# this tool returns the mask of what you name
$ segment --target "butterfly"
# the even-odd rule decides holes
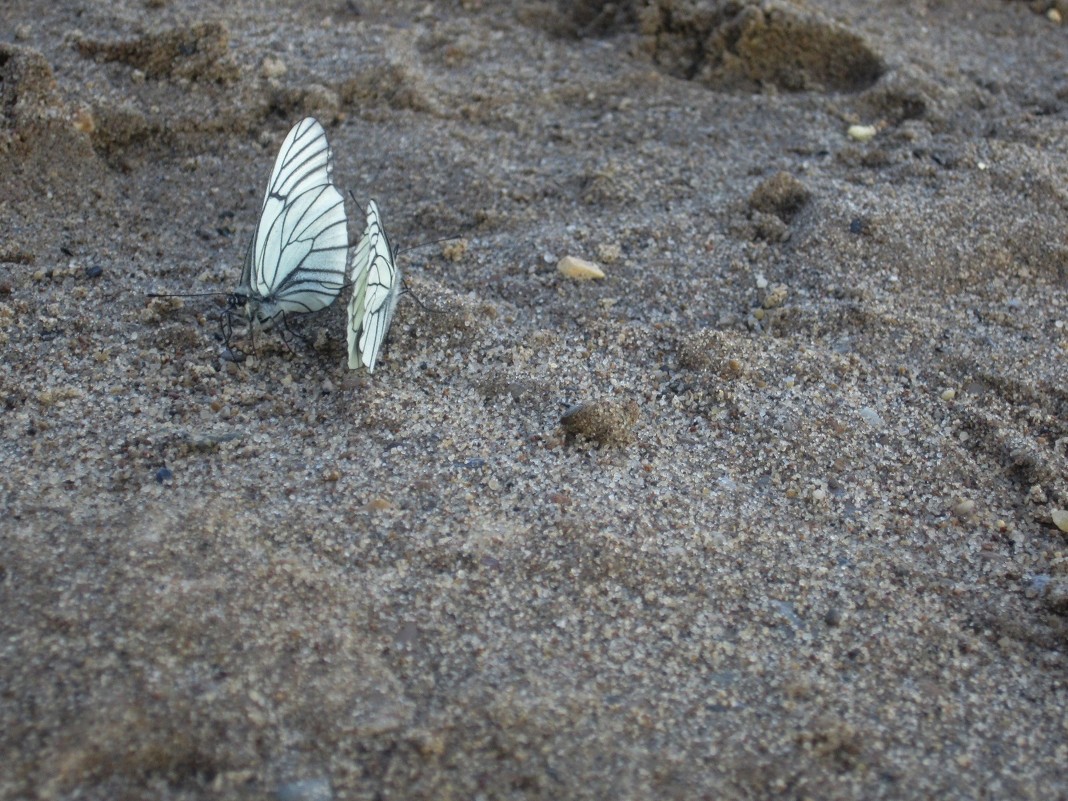
[[[348,307],[347,337],[350,369],[356,369],[362,364],[370,373],[374,370],[382,344],[389,328],[400,295],[401,277],[388,238],[382,226],[376,202],[372,199],[368,204],[366,212],[366,227],[353,253],[350,275],[354,290]]]
[[[266,192],[255,232],[249,244],[239,285],[228,297],[228,312],[243,309],[251,333],[256,327],[268,328],[287,313],[305,313],[317,311],[331,305],[344,286],[348,247],[347,220],[343,196],[332,183],[332,156],[322,124],[309,116],[297,123],[288,133],[277,156]]]

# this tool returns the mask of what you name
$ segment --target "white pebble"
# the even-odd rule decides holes
[[[966,518],[974,514],[976,506],[975,501],[970,499],[962,499],[953,505],[952,510],[953,514],[959,518]]]
[[[866,125],[851,125],[847,131],[848,136],[853,139],[860,142],[867,142],[875,137],[877,130],[874,126]]]
[[[606,275],[600,267],[592,262],[573,256],[566,256],[559,261],[557,266],[557,270],[567,277],[578,280],[602,279]]]

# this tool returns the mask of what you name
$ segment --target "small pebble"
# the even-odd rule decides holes
[[[866,125],[851,125],[847,131],[848,136],[856,141],[867,142],[875,137],[877,130],[874,126]]]
[[[974,500],[964,499],[959,501],[952,507],[952,511],[955,516],[962,519],[971,516],[975,511],[976,504]]]
[[[843,620],[843,614],[840,608],[832,607],[826,613],[824,617],[824,621],[828,626],[835,627],[839,626]]]
[[[95,132],[96,128],[96,123],[91,111],[87,108],[82,107],[76,110],[72,116],[72,123],[74,128],[80,132],[86,134],[91,134]]]
[[[785,303],[788,296],[788,288],[782,284],[777,284],[769,288],[763,300],[762,305],[764,309],[771,309],[781,307]]]
[[[561,259],[557,265],[557,270],[565,276],[577,280],[583,280],[602,279],[606,276],[601,268],[592,262],[573,256],[566,256]]]
[[[1054,523],[1060,531],[1068,533],[1068,510],[1051,510],[1051,517]]]
[[[173,479],[173,473],[169,468],[163,467],[156,471],[155,475],[155,479],[158,483],[162,484],[169,480]]]
[[[941,399],[944,401],[949,402],[954,400],[956,396],[956,390],[951,388],[944,390],[941,394]]]
[[[97,278],[102,275],[103,271],[102,267],[98,265],[90,267],[85,268],[85,274],[87,278],[93,279]]]

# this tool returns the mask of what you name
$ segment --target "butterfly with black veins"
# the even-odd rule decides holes
[[[353,287],[353,293],[349,303],[347,336],[350,369],[358,369],[362,363],[370,373],[374,371],[380,350],[395,312],[402,282],[399,268],[395,264],[393,252],[381,223],[377,203],[373,199],[368,202],[366,213],[366,227],[353,253],[350,276]]]
[[[332,183],[332,156],[322,124],[308,116],[290,130],[280,149],[264,198],[258,223],[248,248],[239,286],[228,298],[228,315],[242,308],[252,334],[256,327],[267,329],[288,313],[309,313],[328,307],[344,287],[348,247],[347,219],[343,196]]]

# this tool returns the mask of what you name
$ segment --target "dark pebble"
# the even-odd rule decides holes
[[[156,481],[161,484],[169,480],[173,479],[173,473],[169,468],[163,467],[156,471],[155,477]]]

